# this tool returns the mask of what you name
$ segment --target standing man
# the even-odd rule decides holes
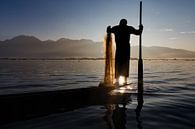
[[[119,78],[120,76],[125,78],[125,85],[127,82],[127,77],[129,77],[129,69],[130,51],[130,42],[129,44],[130,38],[130,34],[140,35],[141,34],[143,30],[143,26],[142,24],[140,25],[138,30],[131,26],[128,26],[127,24],[127,20],[125,19],[121,19],[119,25],[117,25],[111,28],[111,26],[108,26],[107,29],[107,34],[114,33],[115,37],[116,46],[115,59],[115,75],[116,83],[119,83]]]

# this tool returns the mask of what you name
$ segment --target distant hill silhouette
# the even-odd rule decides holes
[[[80,58],[87,57],[100,58],[104,57],[104,52],[103,43],[101,42],[94,42],[91,40],[86,39],[76,40],[69,39],[65,38],[61,38],[61,39],[55,41],[51,40],[42,41],[35,37],[31,36],[26,36],[22,35],[24,36],[18,36],[9,40],[1,41],[0,42],[0,57],[26,57],[33,58],[31,57],[40,58],[57,58],[76,57]],[[143,47],[143,57],[146,58],[195,58],[195,52],[181,49],[176,49],[164,47],[151,46],[153,47]],[[131,50],[132,50],[132,52],[131,57],[136,58],[138,57],[138,48],[137,46],[133,46]]]
[[[194,51],[190,51],[182,49],[171,48],[165,47],[156,46],[152,46],[150,47],[143,47],[143,57],[146,58],[154,58],[152,59],[163,58],[161,59],[166,58],[195,58],[195,53]],[[136,46],[132,48],[132,53],[133,57],[138,57],[138,46]]]

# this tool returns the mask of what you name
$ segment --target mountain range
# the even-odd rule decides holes
[[[71,57],[82,58],[86,57],[91,58],[103,58],[104,56],[104,46],[102,42],[95,42],[91,40],[85,39],[75,40],[64,38],[55,41],[51,40],[41,41],[41,40],[33,36],[29,36],[21,35],[11,39],[3,41],[0,41],[0,57],[3,58],[15,57],[36,58],[66,58]],[[165,47],[153,46],[151,47],[143,47],[143,58],[191,58],[195,58],[195,52],[182,49],[177,49]],[[131,50],[131,57],[136,58],[138,57],[138,46],[132,46]]]

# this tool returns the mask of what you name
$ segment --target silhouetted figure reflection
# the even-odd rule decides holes
[[[125,19],[121,19],[119,25],[113,27],[109,26],[107,28],[107,34],[114,33],[115,37],[116,46],[115,61],[115,76],[117,83],[120,75],[125,77],[125,82],[127,79],[128,76],[129,78],[129,69],[130,51],[130,42],[129,44],[130,38],[130,34],[140,35],[142,33],[143,29],[143,25],[140,25],[138,30],[131,26],[128,26],[127,24],[127,20]]]
[[[143,105],[144,101],[143,100],[143,80],[138,80],[138,89],[137,100],[138,104],[135,110],[136,114],[136,118],[137,124],[138,129],[142,129],[143,128],[142,125],[142,121],[140,120],[141,112]]]
[[[108,107],[108,105],[106,106],[107,110],[105,114],[104,118],[107,123],[109,129],[126,129],[126,110],[127,110],[124,104],[121,108],[118,104],[114,105],[110,105]]]
[[[114,107],[115,109],[115,104],[109,104],[105,106],[107,110],[106,110],[104,118],[105,122],[106,121],[108,128],[109,129],[114,129],[114,126],[112,118]]]
[[[112,117],[115,129],[126,129],[126,107],[125,106],[121,107],[118,106],[120,105],[116,105],[115,110],[114,108]]]

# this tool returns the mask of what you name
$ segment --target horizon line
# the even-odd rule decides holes
[[[105,60],[105,58],[101,57],[0,57],[0,60]],[[191,61],[195,61],[195,58],[143,58],[143,60],[178,60]],[[130,60],[140,60],[137,58],[131,57]]]

